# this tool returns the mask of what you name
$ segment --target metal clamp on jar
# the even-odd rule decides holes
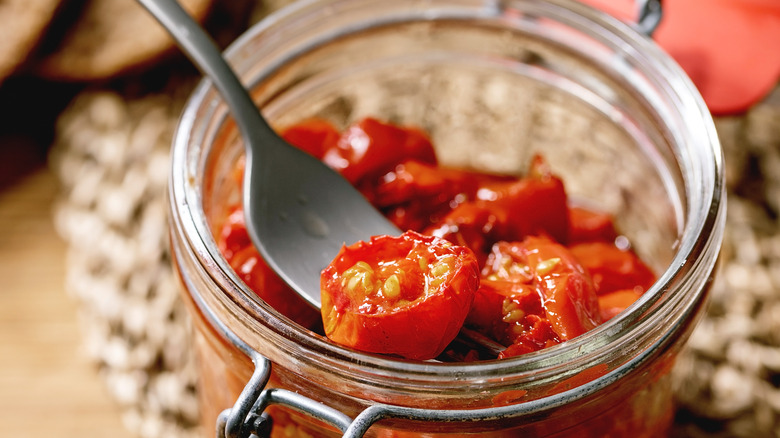
[[[197,88],[186,107],[174,140],[170,201],[172,250],[195,324],[204,425],[217,423],[217,437],[276,436],[453,436],[478,432],[490,436],[656,436],[668,428],[674,414],[669,374],[676,355],[699,317],[714,270],[725,219],[722,155],[712,120],[700,96],[682,70],[646,37],[660,21],[660,1],[638,1],[639,21],[634,27],[572,0],[394,0],[324,0],[299,2],[255,26],[225,53],[269,120],[280,128],[311,117],[323,117],[342,127],[362,117],[371,116],[422,127],[431,135],[442,164],[493,172],[519,173],[534,153],[542,151],[556,171],[565,176],[568,193],[616,216],[620,230],[658,273],[659,280],[630,308],[582,336],[537,352],[504,360],[458,363],[415,362],[361,353],[340,346],[284,317],[250,291],[220,253],[213,235],[227,215],[226,201],[241,195],[231,176],[244,148],[218,92],[206,81]]]

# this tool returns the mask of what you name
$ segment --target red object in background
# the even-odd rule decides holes
[[[774,87],[780,78],[780,1],[774,0],[663,0],[663,19],[652,37],[686,72],[701,93],[711,112],[716,115],[733,114],[743,112],[767,95]],[[634,0],[580,0],[626,21],[636,21],[636,5]]]

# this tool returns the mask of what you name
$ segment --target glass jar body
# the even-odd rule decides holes
[[[519,435],[547,437],[598,438],[603,436],[632,438],[666,436],[674,418],[675,407],[670,374],[676,356],[690,330],[686,329],[669,348],[648,359],[647,363],[592,395],[550,410],[540,415],[491,421],[465,426],[459,423],[423,422],[415,421],[387,423],[380,423],[372,427],[368,436],[387,437],[454,437],[474,434],[487,437],[515,437]],[[195,346],[199,361],[199,390],[202,424],[207,431],[211,431],[220,413],[234,403],[252,374],[254,366],[250,359],[224,340],[204,318],[198,317],[196,323]],[[327,381],[314,385],[302,376],[292,374],[286,369],[274,367],[268,387],[281,388],[303,393],[338,409],[353,418],[370,405],[370,397],[359,403],[340,399],[343,395],[327,386]],[[339,437],[341,432],[294,410],[282,408],[269,410],[274,422],[272,437]],[[606,369],[600,366],[550,384],[546,390],[551,394],[569,389],[602,376]],[[484,406],[522,402],[528,396],[520,389],[506,392]],[[466,394],[463,398],[473,398]]]
[[[252,372],[253,363],[204,316],[205,308],[248,345],[273,362],[270,386],[285,388],[324,403],[352,417],[376,403],[426,410],[488,412],[477,421],[441,422],[404,418],[387,418],[369,430],[377,436],[480,433],[515,437],[519,430],[537,436],[655,436],[669,426],[673,410],[668,376],[675,356],[696,321],[714,269],[723,224],[722,175],[719,146],[706,109],[681,71],[650,43],[624,25],[583,6],[566,0],[493,2],[441,0],[426,1],[332,0],[298,4],[252,29],[229,49],[228,56],[272,124],[280,128],[311,117],[322,117],[341,127],[367,116],[419,126],[430,134],[443,165],[503,173],[521,173],[534,153],[542,153],[564,180],[571,198],[613,213],[626,237],[659,274],[659,281],[631,308],[591,332],[558,346],[511,360],[463,364],[412,363],[362,354],[334,345],[276,313],[244,286],[219,253],[213,236],[227,216],[227,205],[242,193],[230,176],[242,154],[240,139],[216,91],[204,82],[189,101],[174,142],[171,188],[171,230],[173,253],[195,321],[205,428],[210,431],[218,413],[232,405]],[[313,419],[274,407],[275,433],[327,434]]]

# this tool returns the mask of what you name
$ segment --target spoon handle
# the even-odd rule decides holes
[[[263,134],[275,136],[272,129],[263,117],[258,113],[258,109],[241,82],[227,63],[211,37],[204,32],[202,28],[181,6],[176,0],[136,0],[154,16],[178,43],[182,50],[205,76],[213,82],[230,108],[234,109],[231,113],[248,144],[261,145]]]
[[[243,200],[247,229],[253,243],[269,266],[289,285],[315,307],[320,307],[320,273],[332,260],[344,244],[368,239],[373,235],[396,234],[401,232],[369,203],[346,179],[311,155],[287,143],[273,131],[213,41],[175,0],[137,0],[168,30],[182,50],[215,86],[221,94],[241,132],[245,150],[246,162],[243,185]]]

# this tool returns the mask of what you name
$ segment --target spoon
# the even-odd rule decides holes
[[[302,297],[315,307],[320,308],[320,273],[334,258],[342,246],[383,234],[399,235],[401,231],[387,220],[343,177],[312,156],[290,145],[278,136],[263,117],[246,89],[222,56],[214,42],[175,0],[138,0],[169,32],[182,50],[192,61],[214,84],[226,102],[240,130],[246,150],[246,165],[244,179],[243,199],[247,228],[252,241],[270,267]]]

